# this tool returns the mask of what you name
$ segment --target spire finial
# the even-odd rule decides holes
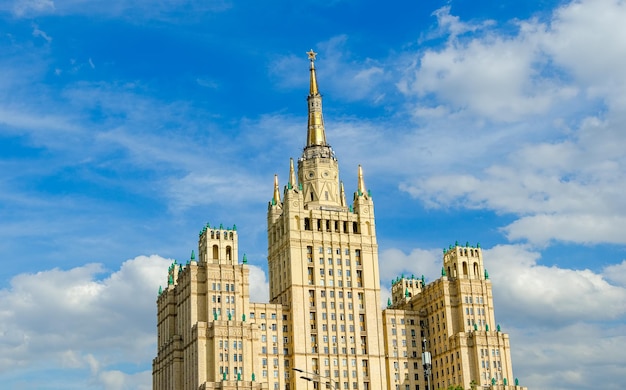
[[[314,63],[317,54],[311,49],[307,54],[310,61],[310,89],[308,99],[307,97],[309,114],[308,121],[307,146],[314,146],[318,145],[325,146],[326,142],[325,132],[322,113],[322,99],[318,89],[316,74]]]
[[[278,176],[279,175],[275,174],[274,181],[274,192],[272,202],[274,204],[279,204],[280,202],[280,194],[278,182]]]
[[[362,167],[360,164],[358,167],[358,191],[359,195],[367,194],[366,193],[366,191],[363,176]]]
[[[289,184],[288,182],[290,188],[296,188],[297,186],[297,182],[295,173],[294,164],[293,158],[290,158],[290,171],[289,176],[290,174],[289,182]]]

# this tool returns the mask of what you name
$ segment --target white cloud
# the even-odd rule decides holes
[[[605,326],[596,323],[591,319],[587,323],[576,322],[560,327],[504,327],[502,331],[510,333],[514,375],[520,379],[520,384],[533,389],[572,390],[598,389],[598,383],[602,383],[601,388],[615,390],[623,388],[620,379],[626,359],[623,352],[626,347],[626,329],[623,324]]]
[[[440,166],[435,165],[432,173],[421,171],[422,177],[407,179],[400,188],[432,207],[460,207],[492,210],[517,216],[503,231],[510,240],[525,240],[536,245],[545,245],[553,241],[581,243],[626,243],[626,238],[618,233],[626,228],[626,199],[622,196],[626,175],[626,152],[622,146],[626,141],[624,107],[626,107],[626,67],[618,57],[626,59],[626,46],[620,36],[626,35],[626,25],[620,22],[626,17],[626,5],[620,1],[574,1],[557,9],[548,24],[533,20],[517,22],[518,32],[507,35],[491,25],[480,25],[481,34],[458,38],[452,31],[444,48],[424,50],[408,67],[408,75],[399,84],[399,89],[409,97],[415,97],[419,122],[436,134],[445,158]],[[449,16],[447,6],[437,14],[445,30],[462,32],[467,30],[456,17]],[[445,121],[452,122],[458,127],[456,131],[448,132]],[[435,143],[421,143],[429,150],[434,150]]]
[[[626,17],[626,5],[623,1],[615,0],[588,0],[586,1],[573,1],[557,9],[552,20],[549,32],[543,42],[544,46],[556,62],[573,73],[576,81],[587,87],[590,94],[602,97],[612,106],[619,101],[619,106],[624,108],[624,87],[626,83],[626,27],[623,22]]]
[[[557,78],[549,78],[542,76],[541,72],[546,66],[540,44],[544,26],[527,24],[520,26],[519,34],[512,37],[501,35],[486,28],[493,23],[487,23],[480,26],[470,26],[462,24],[457,18],[448,14],[450,7],[445,7],[437,13],[439,23],[446,23],[441,28],[449,33],[448,43],[443,49],[426,49],[419,57],[419,62],[412,62],[407,71],[407,77],[399,82],[400,90],[406,94],[424,97],[432,94],[435,98],[435,107],[445,104],[454,112],[461,111],[498,122],[510,122],[519,120],[528,115],[544,114],[558,101],[566,101],[576,96],[576,88],[565,85]],[[486,30],[477,38],[457,40],[457,34],[475,30]]]
[[[436,10],[432,15],[436,16],[437,20],[437,31],[426,38],[431,39],[436,36],[447,35],[452,39],[455,39],[459,36],[466,33],[478,31],[495,24],[494,20],[489,20],[478,23],[470,23],[464,22],[457,16],[450,14],[451,6],[447,5]]]
[[[118,370],[102,371],[98,376],[98,380],[102,385],[105,390],[147,390],[152,389],[152,375],[151,371],[145,371],[135,374],[128,374]]]
[[[149,360],[154,352],[155,337],[154,333],[155,303],[159,284],[163,284],[170,261],[158,256],[140,256],[122,263],[120,269],[109,274],[99,264],[91,264],[67,270],[54,269],[33,274],[20,274],[13,278],[9,289],[0,290],[0,330],[2,347],[0,351],[1,371],[11,370],[17,367],[27,368],[47,364],[57,368],[72,368],[89,367],[94,375],[110,364],[134,363]]]
[[[611,281],[626,288],[626,259],[621,262],[622,263],[606,266],[603,271],[603,275],[606,279]]]
[[[253,265],[249,265],[250,275],[249,273],[250,289],[250,301],[260,303],[269,302],[269,284],[265,273],[263,269],[257,266]]]
[[[407,277],[414,275],[417,279],[424,275],[427,282],[439,277],[442,265],[441,256],[441,250],[426,250],[417,248],[412,250],[407,254],[398,249],[393,248],[382,251],[379,255],[381,285],[390,286],[390,281],[403,274]]]
[[[160,285],[167,283],[167,268],[172,261],[156,255],[138,257],[125,261],[117,271],[109,272],[98,264],[89,264],[67,270],[56,269],[30,274],[21,274],[12,278],[10,288],[0,290],[0,370],[5,372],[18,369],[26,372],[45,365],[49,369],[67,373],[82,369],[89,370],[93,381],[100,383],[103,388],[112,390],[149,388],[151,375],[150,371],[136,373],[123,371],[119,366],[144,364],[154,358],[156,338],[155,329],[157,292]],[[250,264],[250,296],[253,301],[269,301],[268,283],[264,271],[259,267]]]
[[[612,284],[601,274],[595,273],[589,269],[577,270],[553,266],[549,267],[538,264],[540,253],[529,250],[522,246],[510,245],[501,245],[484,251],[485,266],[488,270],[493,284],[494,295],[499,311],[497,317],[512,324],[534,326],[555,326],[580,321],[584,322],[588,321],[615,320],[626,316],[626,287]]]

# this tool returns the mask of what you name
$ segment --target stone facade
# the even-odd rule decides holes
[[[205,226],[199,234],[198,259],[194,254],[186,264],[172,264],[168,272],[168,286],[159,293],[157,302],[158,354],[153,363],[153,386],[154,390],[229,389],[263,389],[288,390],[314,388],[373,390],[422,390],[455,387],[485,389],[519,390],[524,388],[510,382],[513,377],[508,336],[495,326],[491,285],[484,267],[480,247],[454,245],[444,250],[442,277],[426,285],[424,278],[400,277],[392,282],[392,296],[385,310],[381,309],[379,264],[373,198],[366,189],[361,166],[357,172],[357,188],[348,204],[335,155],[326,138],[314,62],[316,53],[310,52],[309,120],[306,145],[295,169],[291,160],[289,178],[282,191],[275,176],[274,194],[268,205],[268,263],[270,304],[251,303],[249,293],[249,270],[245,256],[239,261],[237,227],[230,228]],[[432,361],[430,380],[424,375],[423,352],[431,353]]]

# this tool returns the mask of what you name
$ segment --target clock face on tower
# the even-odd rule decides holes
[[[323,177],[326,178],[329,176],[329,172],[328,171],[324,171],[323,173]]]
[[[308,174],[308,178],[312,179],[313,177],[314,179],[315,173],[312,171],[310,171]]]

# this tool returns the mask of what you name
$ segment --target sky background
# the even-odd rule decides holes
[[[383,303],[389,294],[390,280],[403,273],[439,277],[442,249],[455,242],[480,243],[493,285],[497,322],[510,334],[514,374],[529,389],[622,389],[626,357],[626,5],[616,0],[439,1],[435,0],[382,2],[366,0],[302,1],[121,0],[1,0],[0,5],[0,381],[6,389],[151,389],[151,361],[156,353],[156,298],[172,259],[187,261],[204,223],[238,225],[240,256],[248,254],[254,298],[266,301],[266,212],[275,172],[284,186],[291,157],[298,158],[306,141],[307,50],[319,52],[316,67],[322,93],[327,136],[340,161],[341,177],[349,194],[356,190],[357,166],[362,163],[367,187],[372,191],[376,209]]]

